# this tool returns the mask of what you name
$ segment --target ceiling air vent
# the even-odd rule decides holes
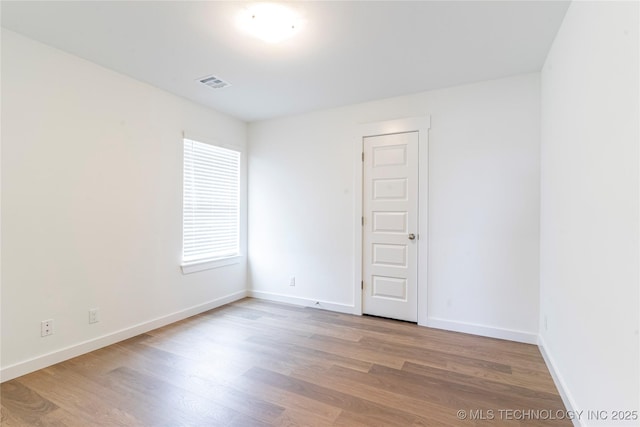
[[[231,86],[231,84],[223,80],[218,77],[212,75],[210,76],[209,76],[198,79],[199,82],[213,89],[219,89]]]

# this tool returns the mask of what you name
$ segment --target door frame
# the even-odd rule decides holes
[[[363,276],[363,227],[361,221],[363,214],[363,162],[362,158],[364,138],[389,134],[417,131],[419,135],[419,160],[418,164],[419,172],[419,181],[418,194],[419,200],[418,211],[418,248],[417,295],[418,324],[425,326],[427,322],[427,301],[428,247],[428,232],[429,144],[430,115],[404,118],[400,119],[360,124],[353,138],[354,178],[354,267],[354,314],[363,315],[363,293],[361,287]]]

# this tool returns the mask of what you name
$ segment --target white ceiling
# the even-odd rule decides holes
[[[461,2],[447,1],[411,2],[389,1],[367,2],[289,2],[303,16],[307,24],[294,39],[272,46],[235,29],[235,16],[246,2],[137,1],[69,1],[21,2],[1,1],[2,26],[176,94],[247,121],[252,121],[361,102],[540,70],[568,6],[567,1],[483,1]],[[216,91],[200,84],[195,79],[214,74],[230,82],[231,87]]]

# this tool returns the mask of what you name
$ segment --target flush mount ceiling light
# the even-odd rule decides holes
[[[268,43],[277,43],[293,36],[300,30],[303,23],[299,15],[289,8],[279,4],[271,3],[257,3],[249,6],[240,12],[237,21],[238,27],[249,34],[262,40]]]

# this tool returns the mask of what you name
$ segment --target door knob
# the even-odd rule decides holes
[[[415,234],[412,233],[408,235],[409,240],[414,240],[415,238]]]

